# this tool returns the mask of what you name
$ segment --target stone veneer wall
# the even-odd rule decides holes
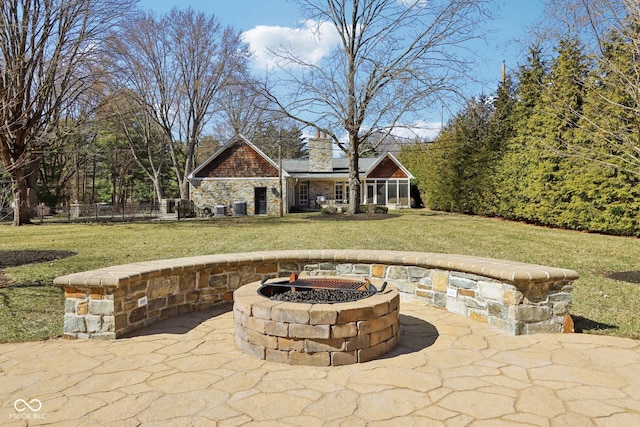
[[[230,179],[192,180],[190,195],[195,206],[201,209],[208,207],[213,213],[215,206],[227,206],[231,215],[233,202],[247,202],[247,214],[251,215],[255,214],[255,187],[267,187],[267,215],[279,215],[279,197],[272,192],[272,188],[279,189],[279,178],[269,179],[271,178],[261,179],[243,178],[241,179]],[[283,200],[287,200],[286,192],[287,188],[283,181]]]
[[[579,277],[575,271],[529,264],[466,256],[428,253],[366,250],[291,250],[202,256],[135,263],[72,274],[56,278],[54,283],[65,288],[64,336],[70,338],[113,339],[157,321],[193,311],[202,310],[233,299],[233,291],[245,284],[266,278],[287,277],[292,273],[303,271],[311,275],[364,276],[383,279],[396,286],[401,292],[422,300],[431,305],[490,324],[514,335],[544,332],[561,332],[570,320],[572,282]]]
[[[243,286],[234,292],[234,317],[236,346],[244,352],[260,359],[295,365],[334,366],[365,362],[379,357],[391,351],[397,346],[399,339],[399,291],[389,284],[384,291],[356,301],[333,304],[313,304],[275,301],[258,295],[260,281]]]
[[[312,201],[316,201],[319,196],[323,197],[327,200],[333,200],[335,196],[335,183],[331,181],[310,181],[308,190],[310,203]]]
[[[333,158],[332,141],[324,135],[321,137],[313,138],[309,139],[309,172],[333,172]]]

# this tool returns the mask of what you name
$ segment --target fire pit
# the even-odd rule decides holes
[[[384,292],[387,285],[385,281],[379,291],[367,278],[362,281],[331,277],[309,278],[300,278],[296,275],[292,275],[289,280],[277,281],[268,283],[266,278],[261,282],[261,286],[258,290],[258,294],[268,297],[273,300],[295,302],[320,303],[336,303],[354,301],[371,296],[378,292]]]
[[[330,277],[310,277],[300,278],[296,276],[286,280],[256,282],[243,286],[234,292],[235,344],[245,353],[267,360],[298,365],[316,365],[320,366],[341,365],[368,361],[386,354],[397,346],[399,334],[399,295],[396,287],[382,283],[373,284],[369,279]]]

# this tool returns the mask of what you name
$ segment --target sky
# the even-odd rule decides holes
[[[245,40],[253,50],[254,56],[252,67],[256,70],[263,69],[267,61],[264,48],[268,44],[276,45],[283,39],[300,44],[309,55],[322,55],[324,51],[322,46],[310,47],[300,35],[305,33],[294,33],[293,28],[299,27],[301,17],[297,4],[292,0],[140,0],[139,9],[150,10],[158,14],[164,14],[174,7],[183,8],[190,7],[195,10],[215,15],[223,25],[229,25],[242,32]],[[498,8],[495,14],[495,20],[487,25],[492,30],[486,34],[486,42],[478,44],[478,53],[482,60],[475,71],[483,84],[474,85],[469,96],[494,94],[500,80],[503,60],[508,72],[514,71],[527,60],[521,43],[517,42],[526,38],[526,29],[532,26],[541,16],[545,0],[497,0]],[[427,112],[425,119],[433,124],[433,128],[439,127],[441,121],[447,122],[448,117],[456,111],[446,106],[436,106],[433,111]]]

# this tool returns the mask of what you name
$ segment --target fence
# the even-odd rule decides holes
[[[52,209],[42,204],[36,207],[31,213],[31,221],[35,223],[64,223],[113,222],[147,221],[154,220],[178,220],[194,216],[192,205],[190,201],[177,199],[167,199],[159,203],[142,203],[132,202],[121,204],[111,204],[105,203],[83,204],[78,203],[66,204]],[[0,217],[0,221],[12,221],[13,214],[8,214],[4,218]]]

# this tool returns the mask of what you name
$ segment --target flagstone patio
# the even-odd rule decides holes
[[[291,366],[252,358],[234,347],[234,323],[230,306],[184,315],[137,332],[136,336],[110,341],[78,340],[58,340],[0,345],[0,424],[11,426],[33,425],[116,426],[157,425],[256,426],[282,425],[327,426],[392,426],[640,426],[640,342],[629,339],[579,334],[540,334],[515,337],[488,325],[411,300],[401,301],[401,344],[383,358],[364,363],[334,367]]]

